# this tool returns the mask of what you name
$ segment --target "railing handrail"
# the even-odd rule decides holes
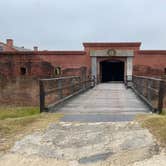
[[[133,77],[145,79],[151,80],[162,81],[166,82],[166,80],[159,78],[152,77],[142,76],[133,75]]]
[[[86,90],[95,86],[95,77],[90,78],[90,77],[87,78],[83,80],[78,76],[71,76],[69,77],[63,77],[55,78],[45,79],[41,79],[39,80],[40,98],[40,112],[42,112],[46,109],[48,109],[45,106],[45,97],[51,94],[56,93],[57,93],[58,97],[58,99],[55,103],[56,106],[59,103],[68,99],[74,95],[78,94]],[[46,80],[47,81],[57,81],[57,83],[53,85],[58,87],[54,87],[48,88],[46,90],[45,84],[47,84]],[[63,93],[63,90],[67,89],[69,90],[69,93],[66,97]],[[63,84],[63,81],[67,81],[66,80],[71,82],[66,84]],[[74,80],[77,78],[76,83]]]
[[[162,112],[164,105],[164,101],[166,86],[166,80],[157,78],[150,77],[144,76],[138,76],[134,75],[133,78],[133,89],[137,91],[137,93],[152,109],[156,111],[156,109],[159,113],[163,113]],[[153,103],[154,103],[157,102],[157,106],[154,106]],[[154,96],[155,93],[155,98]]]
[[[93,79],[87,79],[89,80],[81,81],[78,83],[73,84],[75,85],[66,85],[59,88],[52,88],[46,91],[45,92],[45,96],[46,96],[57,91],[57,90],[61,90],[66,89],[77,85],[81,85],[80,84],[89,82],[89,81]]]
[[[66,77],[61,77],[51,78],[43,79],[39,79],[39,81],[48,81],[59,80],[63,80],[73,78],[81,78],[78,76],[70,76]]]

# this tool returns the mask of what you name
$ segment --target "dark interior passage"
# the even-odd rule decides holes
[[[118,61],[113,61],[109,62],[105,61],[106,62],[101,62],[100,66],[101,68],[101,80],[102,82],[117,81],[124,81],[124,62]]]

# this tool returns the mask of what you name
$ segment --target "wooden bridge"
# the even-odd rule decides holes
[[[138,114],[149,113],[153,111],[161,113],[164,103],[164,97],[165,93],[164,88],[166,86],[166,82],[160,79],[156,79],[152,78],[133,76],[133,85],[131,88],[127,88],[124,83],[103,83],[96,85],[94,79],[89,79],[81,81],[79,77],[69,77],[49,79],[44,79],[40,80],[40,107],[41,111],[59,112],[64,114],[64,117],[60,120],[65,121],[92,122],[106,122],[127,121],[131,121]]]
[[[117,83],[104,83],[98,85],[92,89],[78,96],[77,97],[66,104],[61,108],[58,111],[65,114],[64,118],[61,120],[66,121],[84,121],[88,122],[97,121],[101,122],[110,121],[125,121],[132,120],[135,115],[140,113],[144,113],[149,111],[148,107],[142,102],[138,98],[133,92],[131,89],[126,89],[124,85],[125,84]]]

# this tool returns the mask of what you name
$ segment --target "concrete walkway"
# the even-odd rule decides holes
[[[68,121],[73,122],[71,121],[84,122],[107,122],[128,121],[132,121],[136,114],[137,114],[150,112],[148,108],[135,94],[131,89],[126,89],[123,83],[104,83],[98,85],[94,88],[82,94],[71,100],[61,108],[57,111],[64,114],[65,116],[60,120],[63,121]]]

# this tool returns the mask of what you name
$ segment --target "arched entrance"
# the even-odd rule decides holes
[[[113,61],[104,61],[100,62],[100,68],[101,78],[101,82],[117,81],[124,81],[124,62],[122,61],[115,60]]]

